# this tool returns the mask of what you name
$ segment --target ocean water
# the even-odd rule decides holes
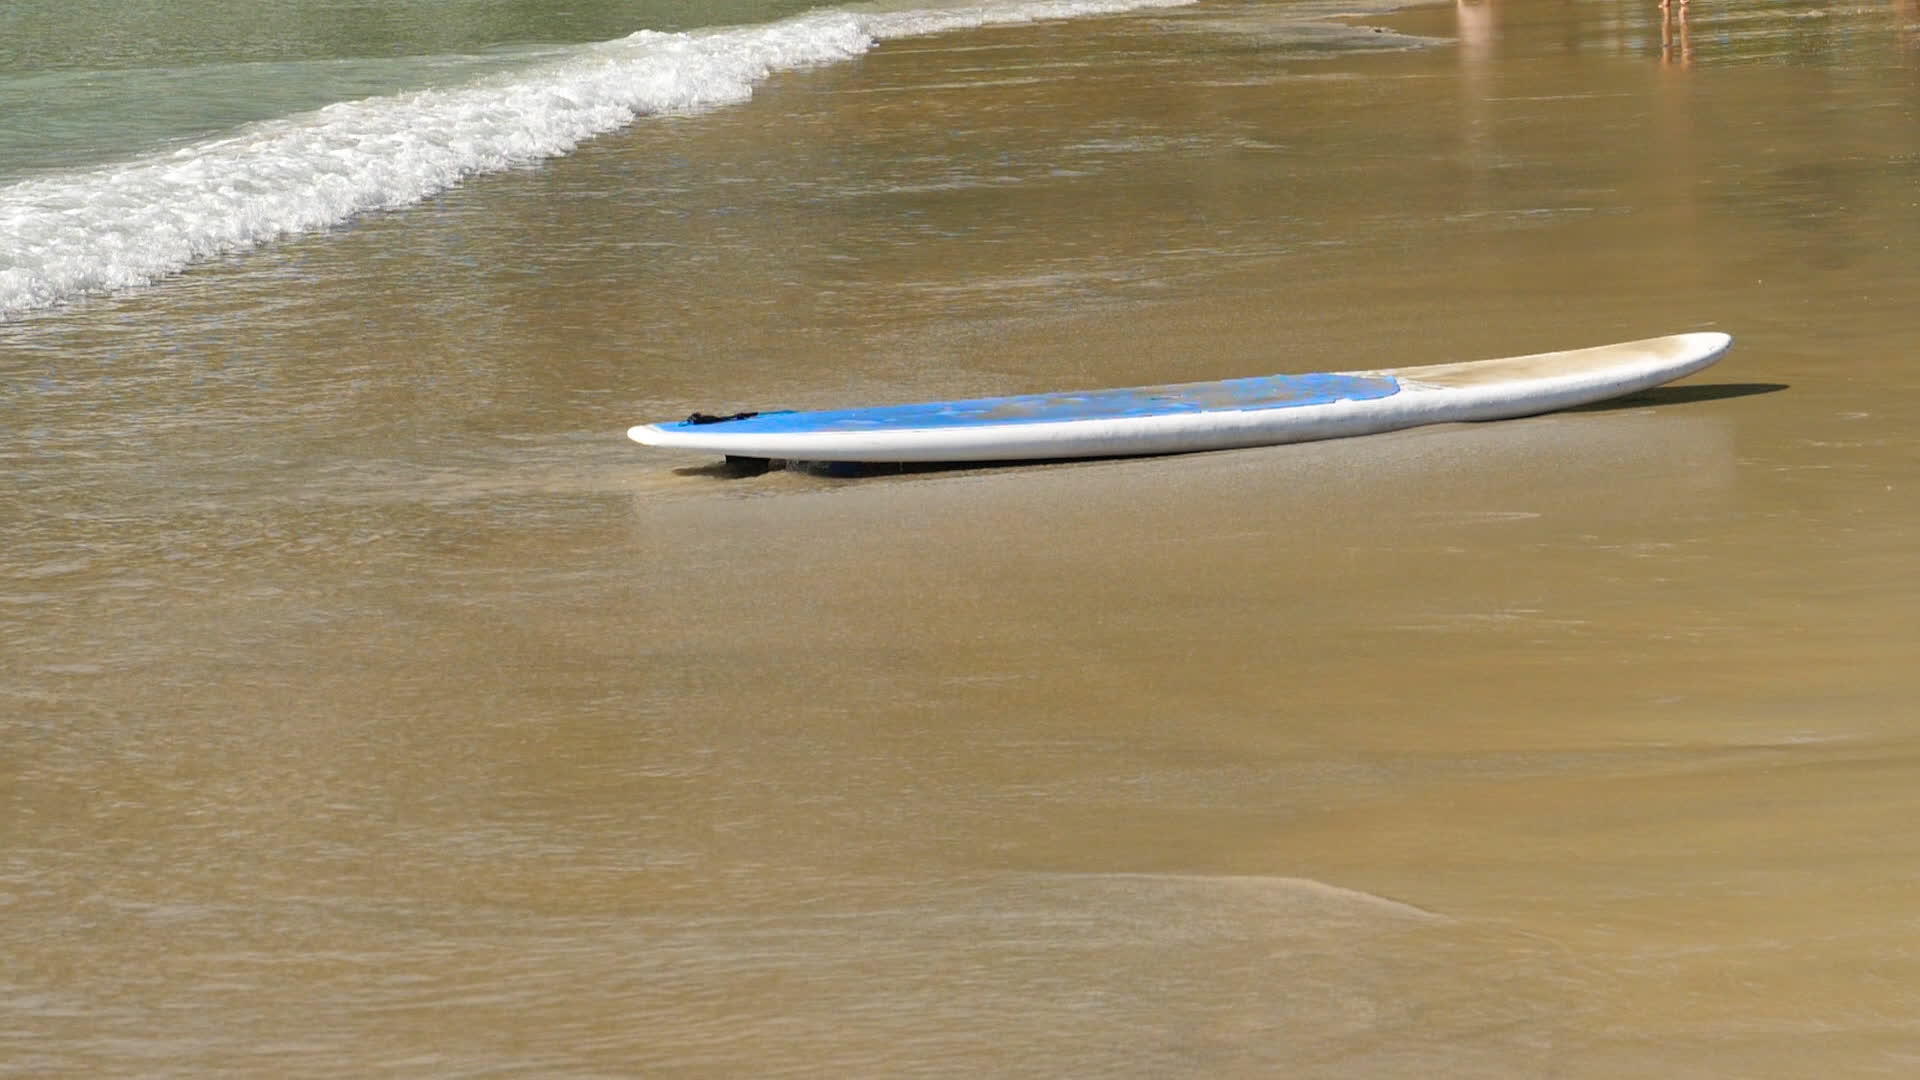
[[[408,4],[280,3],[256,5],[241,14],[225,3],[138,4],[25,0],[0,11],[0,91],[8,122],[0,131],[0,176],[123,159],[259,121],[316,109],[335,102],[433,87],[456,86],[578,45],[626,36],[638,30],[677,31],[768,21],[807,10],[804,4],[569,4],[560,10],[487,0],[448,0]]]
[[[0,1077],[1313,1077],[1907,1076],[1919,1054],[1918,797],[1920,388],[1912,298],[1920,289],[1920,14],[1910,3],[1502,0],[1403,6],[1210,0],[1175,6],[1003,2],[837,6],[604,3],[12,3],[0,9]],[[751,477],[626,441],[627,425],[706,411],[902,402],[1473,359],[1697,329],[1732,332],[1733,352],[1686,384],[1575,413],[1227,454],[842,478],[782,471]]]
[[[1168,6],[1184,0],[1036,0],[903,10],[825,11],[783,18],[779,5],[737,5],[700,13],[722,23],[681,30],[689,14],[681,5],[621,10],[619,19],[639,28],[614,39],[554,45],[613,25],[611,12],[523,21],[486,4],[275,5],[235,26],[216,4],[129,17],[123,5],[26,5],[8,12],[0,29],[14,45],[0,55],[0,112],[12,117],[0,144],[0,318],[150,282],[204,259],[340,224],[362,214],[405,207],[467,179],[564,155],[587,139],[626,127],[639,118],[736,104],[774,73],[852,60],[881,42],[961,28]]]

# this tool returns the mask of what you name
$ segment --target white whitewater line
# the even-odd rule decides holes
[[[75,298],[141,286],[211,257],[248,250],[277,238],[323,229],[368,212],[409,206],[471,177],[566,154],[586,139],[620,129],[642,116],[739,103],[773,73],[850,60],[885,40],[959,29],[1180,6],[1194,0],[1033,0],[1005,5],[879,13],[823,12],[756,26],[671,34],[648,31],[582,48],[565,61],[463,87],[363,99],[247,126],[234,134],[119,165],[0,187],[0,321]]]

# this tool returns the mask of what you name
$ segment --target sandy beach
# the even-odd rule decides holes
[[[640,121],[545,162],[474,178],[414,204],[201,263],[158,284],[0,322],[8,495],[0,574],[0,1076],[1780,1077],[1904,1075],[1920,1050],[1916,867],[1920,394],[1911,300],[1920,290],[1911,12],[1694,3],[1682,28],[1652,5],[1501,1],[1310,21],[1311,5],[1227,3],[900,38],[847,62],[772,75],[745,103]],[[1550,417],[1210,455],[839,478],[789,472],[742,477],[625,441],[625,426],[702,409],[803,408],[1465,360],[1711,328],[1737,337],[1718,366],[1673,389]]]

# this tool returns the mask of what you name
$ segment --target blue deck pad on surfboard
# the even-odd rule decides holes
[[[1400,392],[1400,385],[1393,377],[1317,373],[1250,377],[1211,382],[1079,392],[1065,392],[834,410],[767,412],[745,418],[698,424],[686,421],[656,425],[663,430],[696,430],[748,434],[874,431],[878,429],[927,429],[1157,416],[1220,410],[1263,410],[1385,398]]]

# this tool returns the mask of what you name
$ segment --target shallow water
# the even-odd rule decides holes
[[[848,62],[773,73],[743,103],[641,120],[541,162],[469,179],[410,204],[207,260],[153,285],[20,313],[0,325],[0,455],[14,479],[0,508],[0,1075],[1774,1076],[1907,1074],[1920,1050],[1911,923],[1920,745],[1914,734],[1920,375],[1912,360],[1919,19],[1910,8],[1698,4],[1665,29],[1650,2],[1432,6],[1317,24],[1310,6],[1226,3],[885,40]],[[705,409],[831,406],[1468,359],[1697,329],[1735,333],[1735,351],[1690,383],[1609,406],[1521,421],[1193,457],[835,478],[780,471],[745,479],[622,440],[625,425]]]
[[[605,41],[641,30],[674,31],[756,22],[803,11],[808,5],[769,0],[702,0],[696,12],[683,0],[578,0],[558,7],[494,0],[265,0],[239,12],[219,0],[171,0],[163,4],[99,0],[10,0],[0,15],[0,180],[116,161],[138,151],[178,148],[227,129],[355,98],[451,85],[580,43]]]

